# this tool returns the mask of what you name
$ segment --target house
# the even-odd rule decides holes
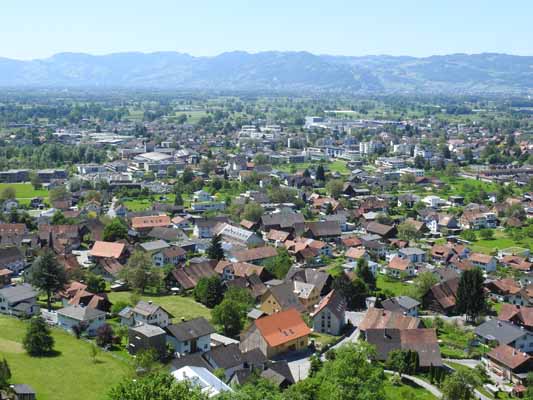
[[[391,259],[388,264],[386,268],[387,274],[397,278],[400,278],[405,276],[410,277],[415,275],[415,268],[411,261],[407,259],[401,258],[397,256]]]
[[[224,392],[232,392],[233,390],[206,368],[193,366],[185,366],[172,372],[172,376],[179,382],[188,382],[193,387],[198,387],[201,392],[209,398],[217,396]]]
[[[347,305],[346,301],[342,295],[334,290],[333,290],[325,296],[315,308],[314,310],[310,315],[312,322],[314,332],[324,333],[337,336],[340,335],[345,325],[345,314]]]
[[[449,261],[455,254],[453,250],[449,246],[443,245],[433,245],[430,251],[431,257],[431,261],[443,265],[447,265]]]
[[[24,269],[26,265],[25,258],[24,256],[18,247],[11,246],[9,247],[0,248],[0,269],[8,269],[15,274],[21,273]]]
[[[89,256],[96,261],[96,260],[101,259],[111,259],[120,260],[124,261],[125,251],[126,247],[124,243],[117,242],[95,241],[95,242],[89,253]]]
[[[509,302],[509,300],[518,294],[521,290],[520,286],[514,279],[508,278],[492,280],[485,283],[485,288],[490,291],[490,296],[494,299],[501,302]]]
[[[424,308],[440,314],[449,315],[453,313],[455,309],[459,284],[459,277],[455,277],[436,284],[432,286],[428,292],[423,296],[422,303]]]
[[[468,259],[474,266],[480,268],[486,272],[492,272],[496,270],[497,262],[495,257],[488,255],[480,253],[471,253]]]
[[[10,386],[11,389],[14,395],[14,400],[35,400],[36,398],[36,393],[34,389],[30,386],[26,384],[15,384]]]
[[[193,228],[193,237],[201,239],[208,239],[212,238],[215,234],[215,227],[219,224],[228,222],[228,218],[224,216],[217,216],[219,217],[196,219]]]
[[[304,218],[303,214],[290,211],[280,211],[282,212],[271,213],[263,215],[261,219],[261,226],[263,231],[267,232],[273,229],[284,231],[293,231],[295,224],[304,224]]]
[[[214,235],[219,235],[223,241],[231,244],[235,246],[240,246],[245,248],[252,247],[256,247],[264,245],[263,239],[258,236],[255,232],[239,227],[234,226],[227,223],[222,223],[215,226],[214,231]]]
[[[487,344],[496,342],[500,345],[508,345],[519,351],[528,353],[533,351],[533,333],[519,327],[509,322],[493,319],[485,322],[477,327],[476,327],[475,332],[477,339],[481,342]]]
[[[398,253],[400,258],[407,260],[408,260],[412,263],[422,263],[426,261],[426,252],[419,248],[411,247],[405,247],[407,248],[400,249]]]
[[[500,345],[485,355],[485,359],[488,370],[502,378],[513,383],[520,383],[524,382],[526,376],[533,368],[533,358],[525,353],[517,350],[516,348],[506,345]]]
[[[297,280],[293,281],[294,288],[293,292],[298,298],[304,307],[308,312],[312,312],[315,306],[320,300],[320,290],[314,285],[310,283],[304,282]]]
[[[238,371],[244,369],[246,362],[245,358],[239,348],[239,342],[220,345],[213,347],[208,351],[203,354],[203,356],[209,363],[213,369],[223,369],[225,372],[225,376],[227,381]],[[260,352],[260,356],[264,356]]]
[[[277,256],[278,254],[277,250],[273,247],[269,246],[260,247],[234,252],[231,259],[240,262],[247,262],[258,265],[262,265],[264,262]]]
[[[177,289],[181,291],[185,291],[193,289],[197,284],[200,279],[218,275],[214,268],[217,262],[213,260],[208,260],[198,263],[190,263],[187,267],[181,266],[170,271],[165,278],[166,287],[170,290]]]
[[[290,232],[282,231],[274,229],[272,229],[267,232],[266,238],[268,242],[274,244],[275,246],[279,246],[280,245],[291,238],[292,238],[292,234]]]
[[[64,306],[75,305],[97,309],[108,313],[112,305],[105,293],[98,294],[94,294],[86,290],[88,285],[73,281],[65,289],[58,294],[58,296],[62,301]]]
[[[153,228],[160,227],[171,227],[172,223],[169,216],[165,215],[154,215],[150,216],[143,216],[133,217],[131,220],[131,228],[137,232],[141,235],[148,234]]]
[[[169,325],[167,328],[168,334],[167,341],[174,349],[176,354],[181,355],[198,352],[205,352],[210,350],[211,346],[211,335],[216,331],[212,326],[204,317],[198,318],[176,324]]]
[[[421,305],[418,301],[408,296],[396,296],[382,301],[382,307],[386,310],[395,312],[414,317],[418,317],[418,307]]]
[[[432,208],[438,208],[446,204],[446,201],[437,196],[427,196],[423,198],[422,197],[422,201],[427,207]]]
[[[523,327],[529,331],[533,331],[533,307],[523,307],[518,305],[514,305],[505,303],[502,307],[497,319],[511,322],[518,326]]]
[[[130,327],[128,333],[128,352],[133,355],[137,354],[144,351],[153,350],[162,358],[166,355],[166,332],[161,328],[157,326],[148,324],[143,324],[138,326]]]
[[[233,280],[236,278],[245,278],[255,274],[260,278],[266,280],[268,274],[264,267],[254,265],[249,263],[243,262],[238,262],[234,263],[224,260],[220,260],[214,270],[221,276],[222,280]]]
[[[152,301],[145,302],[141,300],[133,308],[127,307],[118,314],[121,318],[121,324],[129,326],[136,326],[142,324],[147,324],[159,326],[160,328],[164,328],[168,326],[172,317],[172,315],[160,306],[152,303]]]
[[[460,227],[463,229],[468,229],[475,230],[486,229],[490,228],[491,229],[496,227],[498,223],[496,214],[492,212],[479,212],[475,210],[471,211],[466,210],[462,215],[459,220]]]
[[[364,335],[368,329],[397,329],[401,330],[408,329],[416,329],[420,327],[421,322],[418,318],[405,315],[401,313],[386,310],[372,307],[368,309],[358,328]]]
[[[292,351],[300,351],[306,349],[311,331],[302,318],[299,312],[296,309],[293,308],[257,319],[251,325],[241,336],[240,348],[244,353],[258,348],[266,357],[270,359],[280,354]]]
[[[289,282],[285,282],[279,285],[268,287],[268,290],[260,297],[260,309],[267,314],[271,315],[275,313],[293,308],[302,313],[306,311],[305,306],[300,301],[294,289],[294,285],[290,280]]]
[[[5,268],[1,268],[3,269],[0,269],[0,288],[10,285],[13,273],[10,269]]]
[[[302,236],[313,239],[320,240],[329,241],[334,240],[340,237],[342,232],[341,225],[339,221],[333,220],[335,221],[326,221],[306,222],[304,230]]]
[[[177,266],[186,260],[186,252],[181,247],[175,246],[170,246],[160,251],[156,252],[152,255],[152,259],[154,263],[154,265],[158,266],[162,266],[169,265]]]
[[[8,286],[0,289],[0,313],[17,316],[31,316],[37,314],[39,311],[39,307],[37,304],[37,299],[38,293],[30,284],[21,284],[14,286]]]
[[[361,259],[367,260],[368,262],[370,258],[368,253],[365,248],[361,247],[351,247],[346,250],[345,255],[347,261],[350,262],[357,262]]]
[[[533,263],[529,262],[526,258],[520,256],[514,255],[505,255],[500,259],[500,263],[504,266],[522,272],[530,272],[533,268]]]
[[[321,296],[324,296],[330,292],[333,280],[333,279],[329,273],[315,269],[305,268],[301,268],[294,266],[289,269],[286,275],[285,281],[299,281],[309,283],[317,288]]]
[[[366,232],[370,234],[374,234],[378,235],[382,238],[388,239],[394,237],[396,234],[396,227],[383,224],[376,222],[371,222],[366,225]]]
[[[105,319],[106,313],[102,311],[89,307],[85,307],[77,305],[73,305],[61,309],[57,311],[58,322],[58,326],[68,331],[74,332],[75,329],[80,329],[80,331],[85,332],[90,336],[95,336],[98,329],[105,324]]]
[[[377,328],[366,330],[365,340],[376,348],[376,359],[380,361],[387,361],[390,351],[399,350],[409,350],[417,352],[419,357],[419,367],[426,369],[432,367],[442,367],[443,365],[439,346],[435,329],[427,329],[423,328],[411,329],[400,329]]]

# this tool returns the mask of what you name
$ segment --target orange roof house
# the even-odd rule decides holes
[[[141,231],[147,231],[157,227],[166,227],[171,225],[171,220],[169,216],[165,215],[155,215],[153,216],[146,216],[136,217],[132,218],[131,223],[131,227],[136,230]]]
[[[298,351],[307,348],[308,344],[308,338],[311,330],[306,324],[297,310],[293,309],[288,310],[260,318],[253,323],[241,336],[240,348],[242,352],[258,349],[269,359],[279,354],[292,351]]]
[[[119,259],[122,255],[124,251],[125,247],[125,243],[114,242],[96,241],[93,246],[93,247],[90,251],[90,256],[98,258],[110,258]]]

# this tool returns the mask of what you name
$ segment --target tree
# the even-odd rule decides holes
[[[153,266],[152,260],[149,254],[136,249],[130,257],[125,267],[121,272],[121,276],[129,283],[130,287],[143,293],[145,292],[147,288],[151,287],[160,288],[162,278],[161,275],[161,271]]]
[[[319,372],[323,365],[323,363],[320,357],[314,354],[310,356],[310,364],[308,377],[313,377]]]
[[[134,374],[139,377],[149,375],[155,372],[159,367],[158,362],[159,356],[156,350],[152,348],[153,349],[143,350],[137,353],[133,363]]]
[[[35,190],[37,190],[41,189],[42,185],[42,183],[41,179],[38,174],[34,171],[31,171],[29,175],[30,182]]]
[[[371,290],[375,290],[376,286],[376,279],[370,268],[366,259],[361,257],[357,262],[356,275],[365,282],[365,283]]]
[[[248,311],[254,306],[254,300],[248,291],[248,290],[236,287],[231,287],[224,295],[224,300],[213,309],[213,322],[218,325],[222,326],[224,334],[226,335],[235,337],[240,333],[244,325]]]
[[[53,202],[61,200],[65,200],[68,196],[69,192],[67,190],[65,186],[59,186],[54,188],[49,191],[49,199],[52,203]]]
[[[30,275],[30,282],[40,290],[46,293],[47,299],[47,307],[50,312],[52,309],[51,304],[51,300],[53,293],[64,288],[64,287],[67,282],[67,277],[64,268],[59,264],[58,264],[54,254],[51,250],[45,250],[44,253],[35,260],[31,268]]]
[[[208,398],[206,394],[201,393],[200,388],[192,386],[186,382],[179,382],[171,375],[165,372],[159,372],[134,380],[126,377],[123,382],[112,388],[108,396],[108,400],[144,400],[148,399],[159,400],[207,400]]]
[[[343,190],[343,181],[341,180],[336,179],[334,180],[330,180],[326,185],[326,189],[329,195],[334,198],[337,199],[342,194]]]
[[[448,163],[446,166],[445,171],[445,175],[451,178],[452,178],[456,177],[459,172],[459,169],[456,164],[452,163]]]
[[[493,239],[494,235],[494,231],[491,229],[481,229],[480,232],[480,236],[485,240],[489,240]]]
[[[210,308],[212,308],[219,304],[222,300],[223,294],[223,289],[221,279],[217,276],[213,276],[208,278],[201,278],[198,282],[194,290],[194,296],[196,300],[201,303]]]
[[[268,272],[273,275],[278,279],[284,279],[287,273],[292,265],[292,260],[286,248],[281,247],[277,249],[277,256],[266,261],[265,263],[265,267]]]
[[[9,386],[9,383],[12,376],[10,368],[6,359],[4,357],[0,362],[0,390],[5,389]]]
[[[387,368],[398,372],[401,377],[404,374],[415,374],[419,368],[419,357],[417,352],[411,350],[397,349],[397,350],[390,351],[386,362]]]
[[[408,173],[404,173],[406,174],[401,175],[400,179],[400,183],[406,185],[411,185],[415,184],[416,180],[416,178],[414,174]]]
[[[94,363],[98,362],[97,361],[97,357],[99,353],[99,349],[97,345],[93,343],[91,343],[90,350],[90,355],[93,362]]]
[[[92,293],[102,293],[104,292],[106,287],[106,283],[104,279],[101,275],[97,275],[93,273],[89,272],[86,277],[87,291],[91,292]]]
[[[325,172],[324,168],[322,164],[319,164],[316,170],[316,172],[315,176],[317,181],[325,181]]]
[[[462,274],[459,283],[457,295],[457,311],[462,314],[466,314],[469,319],[473,320],[486,309],[486,301],[483,283],[484,279],[482,271],[478,268],[473,268],[475,269],[464,271]]]
[[[6,200],[15,199],[16,197],[16,193],[15,189],[11,186],[6,186],[8,187],[4,187],[0,192],[0,200],[4,201]]]
[[[420,238],[420,233],[413,224],[407,221],[398,225],[398,237],[403,240],[407,241],[416,240]]]
[[[223,259],[224,257],[224,251],[222,247],[222,242],[221,244],[222,239],[220,235],[215,235],[211,240],[210,246],[208,247],[207,252],[207,256],[211,259],[216,260],[218,261]]]
[[[53,337],[51,335],[50,330],[45,321],[40,317],[33,317],[30,321],[23,342],[23,347],[30,356],[43,356],[49,354],[53,351],[54,341]]]
[[[475,398],[474,388],[479,385],[479,381],[474,372],[468,369],[462,369],[454,372],[445,379],[442,386],[443,400],[470,400]]]
[[[182,195],[181,191],[177,191],[175,195],[174,204],[176,206],[183,206],[184,204],[183,196]]]
[[[224,300],[213,309],[213,322],[218,325],[222,326],[223,333],[228,336],[233,337],[237,336],[241,331],[244,325],[243,321],[243,317],[240,304],[232,300]]]
[[[96,342],[98,346],[103,347],[112,344],[114,336],[114,332],[112,327],[108,324],[103,324],[97,329],[96,334]]]
[[[245,219],[249,221],[256,222],[260,220],[263,215],[264,211],[263,207],[259,204],[254,202],[249,202],[251,203],[246,204],[243,211],[242,215],[241,215],[243,219]]]
[[[63,225],[67,224],[67,219],[61,210],[56,210],[58,211],[55,211],[51,219],[50,224],[53,225]]]
[[[333,289],[337,290],[346,300],[349,309],[362,309],[365,305],[365,301],[369,291],[367,286],[363,280],[359,278],[352,280],[345,274],[342,274],[333,280]]]
[[[461,237],[465,240],[469,241],[470,242],[476,241],[477,239],[475,232],[471,230],[466,230],[461,233]]]
[[[182,178],[182,180],[184,184],[186,184],[191,183],[194,178],[194,174],[192,170],[188,167],[183,171]]]
[[[124,222],[119,218],[115,217],[104,227],[103,234],[103,240],[105,241],[114,242],[123,239],[127,239],[128,235],[128,228]]]
[[[429,291],[432,286],[438,283],[438,280],[434,274],[429,271],[419,273],[414,280],[414,285],[415,289],[414,293],[414,297],[421,300],[425,294]]]

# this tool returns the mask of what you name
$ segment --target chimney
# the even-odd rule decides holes
[[[152,305],[153,304],[152,300],[149,300],[148,303],[150,305]]]

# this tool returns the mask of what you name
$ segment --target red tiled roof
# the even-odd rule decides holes
[[[420,324],[420,320],[417,318],[403,315],[402,313],[394,312],[376,308],[369,308],[362,322],[360,323],[359,328],[361,331],[365,331],[369,329],[416,329]]]
[[[532,358],[528,355],[519,351],[512,347],[507,345],[500,345],[487,354],[487,357],[496,361],[512,370],[516,369],[523,364],[527,362],[531,362]]]
[[[160,227],[165,227],[171,225],[171,221],[169,216],[165,215],[158,215],[154,216],[136,217],[132,218],[132,228],[137,229],[149,228]]]
[[[291,309],[277,313],[259,319],[253,322],[270,347],[275,347],[302,337],[309,335],[311,331],[302,318],[299,312],[292,308]]]
[[[93,247],[90,251],[90,255],[94,257],[107,258],[113,258],[117,259],[120,258],[124,250],[125,246],[123,243],[112,242],[96,241],[93,246]]]

